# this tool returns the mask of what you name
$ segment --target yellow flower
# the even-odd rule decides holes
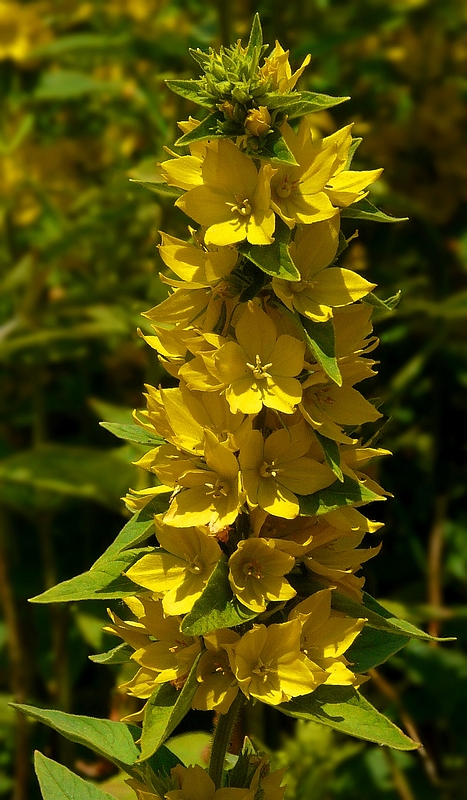
[[[281,787],[282,780],[287,768],[283,768],[270,772],[270,766],[266,756],[264,756],[257,768],[251,781],[250,786],[251,798],[247,795],[245,800],[256,800],[256,798],[261,798],[261,800],[283,800],[286,789],[286,787]]]
[[[376,555],[381,548],[381,544],[377,548],[360,549],[359,547],[365,535],[365,531],[356,531],[346,532],[327,525],[314,535],[311,545],[307,549],[303,562],[308,569],[316,575],[326,584],[331,585],[340,592],[347,595],[360,602],[362,597],[361,591],[364,584],[364,578],[355,575],[363,563]]]
[[[174,782],[181,788],[171,790],[164,795],[164,800],[250,800],[248,794],[245,789],[237,788],[223,788],[216,790],[214,783],[205,770],[198,765],[185,767],[179,764],[171,770],[171,775]],[[263,800],[269,800],[266,796]],[[255,800],[252,795],[251,800]]]
[[[302,396],[302,388],[300,382],[294,377],[303,370],[305,346],[304,342],[285,334],[278,337],[275,325],[267,314],[250,301],[235,328],[236,342],[228,342],[221,347],[215,357],[215,365],[226,387],[226,397],[233,412],[241,411],[247,414],[257,414],[263,405],[285,413],[293,413]]]
[[[339,239],[339,216],[335,215],[332,219],[314,223],[298,232],[290,248],[291,256],[301,275],[300,282],[292,282],[274,278],[272,284],[274,292],[291,311],[295,310],[314,321],[326,321],[333,316],[333,307],[345,306],[365,296],[376,286],[351,270],[335,267],[328,267],[336,255]]]
[[[351,444],[355,441],[344,433],[341,426],[346,425],[355,426],[382,418],[380,412],[355,389],[351,386],[345,385],[339,387],[330,382],[317,382],[328,380],[324,374],[316,372],[303,385],[304,389],[302,402],[300,405],[300,409],[306,421],[321,434],[337,442]]]
[[[192,708],[200,710],[215,710],[222,714],[227,713],[239,690],[238,683],[232,671],[225,645],[232,645],[239,641],[240,637],[237,633],[229,629],[224,629],[208,634],[203,637],[205,647],[197,666],[197,679],[200,684],[192,701]]]
[[[205,235],[206,245],[228,245],[237,243],[246,239],[252,244],[272,244],[275,225],[275,216],[270,206],[270,180],[276,171],[268,164],[261,166],[259,172],[250,158],[245,155],[229,140],[219,140],[217,152],[208,149],[203,164],[202,171],[203,185],[195,186],[176,201],[176,206],[180,207],[188,216],[207,228]]]
[[[325,672],[311,662],[300,650],[301,622],[297,619],[282,624],[256,625],[243,636],[237,644],[226,646],[233,671],[242,691],[248,698],[253,697],[272,705],[277,705],[294,697],[310,693],[319,685],[325,681],[327,676]]]
[[[173,615],[188,613],[204,589],[207,582],[222,554],[219,546],[215,540],[195,528],[190,528],[175,532],[165,527],[158,527],[157,537],[162,550],[144,556],[135,563],[126,573],[131,580],[162,597],[162,606],[166,615]]]
[[[259,136],[267,132],[271,126],[271,116],[266,106],[260,106],[257,108],[250,109],[245,120],[245,130],[253,136]]]
[[[311,438],[304,424],[293,425],[289,430],[283,429],[274,432],[264,441],[260,431],[254,430],[241,449],[239,458],[241,467],[244,486],[248,502],[252,506],[259,506],[273,515],[290,519],[295,518],[299,512],[299,504],[296,494],[303,495],[311,494],[330,485],[336,478],[330,469],[305,455],[310,447]]]
[[[176,446],[194,453],[200,454],[204,453],[205,445],[205,430],[211,430],[219,442],[225,444],[233,451],[237,451],[251,430],[252,420],[241,413],[233,413],[224,395],[212,392],[191,392],[182,382],[179,388],[160,390],[160,395],[165,417],[170,427],[170,431],[165,437]]]
[[[208,429],[205,433],[205,457],[207,468],[189,468],[179,476],[177,481],[180,491],[173,497],[168,511],[162,520],[169,525],[182,528],[194,526],[208,525],[212,533],[216,533],[233,523],[243,502],[239,487],[239,468],[237,460],[229,448],[218,441]]]
[[[160,255],[164,262],[183,282],[184,287],[192,285],[196,287],[212,286],[229,274],[235,266],[238,256],[237,252],[229,247],[224,247],[214,251],[210,251],[186,242],[177,238],[161,232],[162,243],[159,247]]]
[[[344,655],[362,629],[366,621],[365,619],[352,619],[339,612],[331,610],[331,589],[324,589],[313,594],[296,606],[289,615],[289,619],[299,619],[302,625],[301,648],[308,658],[327,672],[328,676],[325,682],[332,685],[353,685],[358,679],[348,668],[348,663]]]
[[[274,49],[269,57],[265,58],[264,63],[260,70],[261,76],[266,80],[271,80],[271,87],[273,91],[277,91],[282,93],[286,93],[292,90],[300,77],[311,60],[311,56],[308,54],[303,61],[299,69],[292,73],[288,58],[289,56],[289,51],[284,51],[280,43],[276,40]]]
[[[281,131],[287,144],[299,166],[281,165],[273,177],[271,183],[271,206],[291,229],[297,223],[308,224],[332,218],[338,210],[331,202],[326,191],[326,187],[331,177],[346,161],[351,142],[350,125],[325,138],[312,141],[309,123],[306,117],[301,121],[297,134],[286,122],[281,127]]]
[[[109,611],[113,624],[104,629],[119,636],[136,649],[131,658],[141,667],[131,681],[121,685],[132,697],[149,698],[156,686],[169,681],[174,681],[182,686],[201,649],[200,638],[185,635],[180,632],[181,617],[164,617],[161,600],[154,600],[147,597],[131,597],[124,600],[137,618],[137,622],[120,620],[113,612]]]
[[[239,542],[236,550],[229,559],[229,581],[233,592],[242,603],[253,611],[258,612],[264,611],[270,601],[283,601],[291,599],[297,593],[283,576],[294,567],[295,559],[275,548],[274,541],[260,538],[251,538]]]

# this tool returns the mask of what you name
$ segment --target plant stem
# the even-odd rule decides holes
[[[215,785],[216,790],[221,788],[224,764],[234,726],[241,708],[244,702],[244,696],[239,692],[236,697],[227,713],[220,715],[215,730],[214,734],[209,767],[209,774]]]

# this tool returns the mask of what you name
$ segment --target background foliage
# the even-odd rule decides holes
[[[32,744],[91,778],[104,779],[111,767],[8,710],[8,698],[118,719],[129,702],[114,689],[118,669],[90,663],[87,655],[107,649],[101,629],[106,610],[97,603],[44,607],[27,605],[27,598],[89,567],[121,527],[123,509],[119,496],[145,479],[130,464],[142,451],[136,446],[120,446],[96,421],[127,421],[131,408],[142,405],[142,384],[168,381],[134,330],[145,325],[139,313],[158,302],[166,292],[158,281],[158,228],[183,236],[183,216],[127,178],[156,178],[157,163],[176,137],[175,122],[195,110],[165,89],[164,78],[198,76],[186,49],[228,43],[247,33],[255,10],[261,13],[266,42],[279,38],[297,64],[309,51],[314,56],[301,88],[352,97],[351,102],[315,116],[318,129],[325,134],[355,119],[354,134],[364,136],[355,168],[386,167],[373,198],[387,212],[411,219],[395,226],[360,224],[360,236],[348,248],[345,265],[378,282],[382,298],[403,290],[397,315],[376,312],[381,375],[372,381],[371,394],[381,396],[390,422],[383,443],[396,454],[380,466],[382,484],[396,496],[373,514],[384,514],[383,553],[365,569],[369,591],[433,634],[458,636],[457,645],[430,646],[415,641],[377,672],[367,689],[370,699],[426,745],[422,754],[390,753],[309,724],[275,733],[264,744],[284,749],[277,760],[292,763],[290,797],[404,800],[459,798],[467,776],[466,690],[467,538],[465,437],[467,370],[467,138],[467,9],[461,0],[308,0],[304,3],[197,0],[46,0],[37,2],[0,2],[1,165],[0,324],[0,595],[5,619],[0,628],[0,796],[22,800],[39,796],[29,770]],[[260,740],[276,719],[250,720]],[[191,716],[190,727],[210,729],[210,716],[199,713]],[[103,788],[124,797],[117,777]],[[207,737],[188,744],[202,753]]]

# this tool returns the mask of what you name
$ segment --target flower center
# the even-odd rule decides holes
[[[263,577],[262,569],[260,564],[255,560],[247,562],[243,565],[243,572],[245,576],[260,579]]]
[[[236,196],[236,203],[227,203],[228,206],[230,206],[232,214],[236,215],[240,217],[246,217],[250,216],[252,212],[252,208],[250,202],[248,198],[241,200]]]
[[[247,362],[246,366],[252,370],[254,376],[257,380],[266,378],[271,377],[267,370],[272,366],[272,362],[262,365],[260,356],[257,354],[255,358],[255,365]]]
[[[222,480],[223,479],[218,478],[215,483],[207,483],[204,485],[208,488],[207,494],[212,496],[215,499],[228,496],[230,489],[230,485]]]
[[[333,397],[330,395],[330,391],[328,387],[317,390],[316,393],[316,397],[318,401],[322,404],[332,405],[335,401]]]
[[[276,478],[279,473],[283,471],[283,469],[277,467],[273,460],[270,465],[265,461],[260,468],[260,473],[261,477],[266,478],[272,478],[270,477]]]
[[[196,555],[188,567],[188,571],[194,574],[198,574],[202,573],[204,569],[204,565],[199,555]]]
[[[259,658],[252,672],[258,676],[263,683],[266,683],[269,677],[269,673],[272,671],[270,666],[263,663]]]
[[[299,181],[297,180],[292,180],[287,173],[282,182],[276,189],[276,193],[280,198],[284,198],[289,197],[291,193],[296,191]]]

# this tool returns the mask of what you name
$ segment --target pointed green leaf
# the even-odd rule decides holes
[[[335,441],[328,438],[319,433],[317,430],[314,430],[315,435],[323,450],[326,462],[341,483],[345,480],[340,466],[340,457],[339,446]]]
[[[184,190],[174,186],[170,186],[163,182],[155,182],[151,181],[134,179],[130,178],[130,182],[137,184],[160,196],[176,199],[184,194]]]
[[[212,109],[213,105],[213,99],[207,96],[204,90],[204,82],[200,80],[166,80],[165,82],[169,89],[180,96],[206,108]]]
[[[80,97],[86,94],[108,92],[115,93],[121,91],[122,83],[118,81],[99,80],[91,75],[74,71],[59,70],[59,71],[44,72],[34,94],[35,100],[65,100]]]
[[[92,662],[100,664],[124,664],[129,661],[134,651],[128,644],[123,643],[106,652],[88,656]]]
[[[105,551],[102,555],[95,563],[92,567],[97,567],[112,559],[120,553],[141,543],[147,539],[154,533],[154,515],[167,511],[171,494],[171,490],[162,492],[149,501],[141,510],[133,515],[120,532],[114,541]]]
[[[221,126],[225,122],[224,115],[217,111],[208,116],[196,127],[181,136],[174,144],[178,147],[192,144],[203,140],[215,138],[225,138],[229,135],[224,133]]]
[[[287,113],[290,119],[294,119],[307,114],[333,107],[350,99],[349,97],[334,97],[323,94],[305,91],[300,93],[295,91],[289,94],[285,94],[278,92],[272,92],[265,95],[264,99],[264,103],[270,111],[278,109]]]
[[[240,252],[265,273],[271,276],[291,281],[297,281],[301,280],[301,276],[292,259],[289,252],[288,246],[290,239],[290,231],[284,223],[276,218],[275,241],[270,245],[252,245],[247,242],[242,243],[238,248]]]
[[[403,635],[407,637],[427,641],[453,641],[453,638],[441,638],[433,637],[421,630],[411,623],[400,619],[381,605],[370,595],[364,592],[363,595],[363,602],[360,603],[348,597],[337,592],[333,592],[332,601],[333,608],[346,614],[354,618],[367,618],[367,626],[374,628],[380,631],[385,631],[392,634]]]
[[[113,796],[84,780],[63,766],[36,751],[34,760],[35,764],[35,769],[42,795],[44,800],[114,800]]]
[[[359,138],[353,138],[351,146],[349,149],[347,161],[344,168],[345,170],[349,170],[351,166],[355,153],[363,140],[360,136]]]
[[[152,769],[154,773],[160,777],[169,776],[171,769],[178,765],[183,763],[179,757],[174,752],[164,745],[162,745],[157,750],[145,763]]]
[[[192,635],[203,635],[215,630],[237,626],[258,616],[238,601],[233,594],[228,579],[229,569],[226,556],[223,555],[212,574],[202,594],[195,603],[192,609],[184,618],[181,625],[181,630],[185,633]]]
[[[124,424],[108,422],[99,422],[100,426],[104,428],[118,438],[131,442],[146,445],[153,447],[157,447],[166,443],[163,437],[152,434],[136,424]]]
[[[394,634],[378,630],[366,624],[363,629],[349,649],[345,652],[346,659],[350,662],[352,670],[358,673],[363,673],[383,663],[389,658],[405,646],[409,641],[407,637],[403,635]]]
[[[128,767],[135,764],[140,754],[135,742],[139,734],[139,728],[114,721],[70,714],[61,711],[36,708],[25,704],[11,703],[13,707],[40,722],[52,728],[68,739],[89,748],[101,756],[105,757],[121,768],[128,771]]]
[[[372,292],[365,296],[363,300],[366,304],[371,305],[382,310],[391,311],[395,309],[399,302],[402,294],[400,289],[396,294],[390,297],[385,300],[380,299]]]
[[[262,52],[263,38],[261,24],[259,15],[257,12],[254,16],[247,47],[245,55],[245,59],[249,64],[249,76],[253,77],[256,72]]]
[[[388,223],[407,221],[408,217],[402,218],[397,218],[386,214],[380,210],[365,198],[350,206],[341,210],[341,218],[347,218],[365,220]]]
[[[352,687],[344,686],[320,686],[311,694],[296,698],[277,707],[288,716],[314,721],[355,737],[400,750],[413,750],[421,746],[407,736],[387,718],[376,710],[369,702]]]
[[[191,702],[198,686],[196,675],[196,670],[199,658],[198,656],[181,691],[177,690],[170,682],[157,687],[147,702],[145,708],[141,740],[141,755],[140,762],[150,758],[166,740],[191,708]]]
[[[133,550],[127,550],[111,559],[93,565],[90,570],[63,582],[30,599],[32,603],[68,602],[73,601],[100,599],[117,599],[133,595],[142,589],[122,573],[127,569],[142,555],[149,551],[146,547]]]
[[[266,159],[274,164],[284,164],[292,166],[297,166],[296,160],[286,143],[285,139],[279,129],[275,129],[260,139],[258,150],[251,148],[251,142],[258,142],[252,137],[249,141],[250,147],[246,151],[247,155],[261,159]]]
[[[324,110],[340,104],[350,99],[349,97],[335,97],[309,92],[301,92],[301,98],[296,105],[290,107],[287,111],[289,121],[296,120],[311,113]]]
[[[306,341],[317,361],[326,373],[338,386],[342,386],[342,379],[335,354],[335,338],[332,320],[324,322],[315,322],[303,316],[299,316],[306,336]]]
[[[343,482],[337,481],[326,488],[310,495],[299,496],[300,514],[304,516],[316,516],[324,514],[344,506],[360,505],[384,499],[367,488],[361,483],[352,479],[345,475]]]

